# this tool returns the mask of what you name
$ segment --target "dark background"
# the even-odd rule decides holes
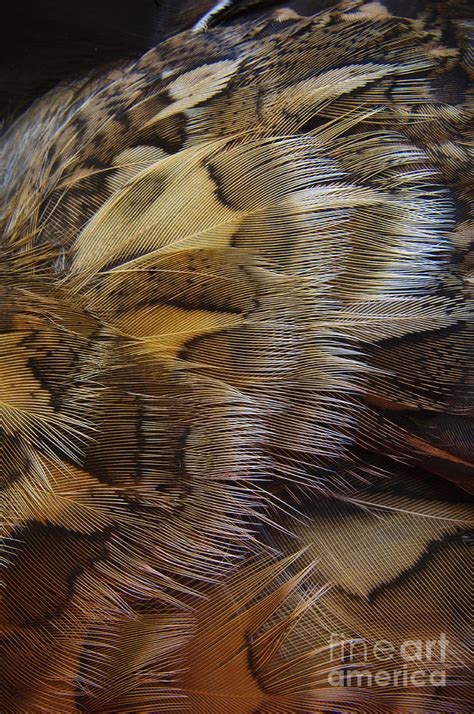
[[[0,116],[11,118],[35,98],[60,81],[83,74],[92,68],[108,64],[120,58],[138,56],[163,38],[192,24],[214,4],[212,0],[122,0],[4,0],[0,5]]]

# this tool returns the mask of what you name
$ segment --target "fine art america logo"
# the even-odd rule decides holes
[[[449,642],[445,634],[441,633],[437,640],[406,640],[396,644],[387,639],[382,639],[372,642],[361,639],[342,640],[340,636],[333,633],[329,642],[330,660],[333,664],[328,674],[328,681],[331,686],[338,687],[420,687],[431,686],[438,687],[446,685],[446,671],[444,667],[447,658]]]

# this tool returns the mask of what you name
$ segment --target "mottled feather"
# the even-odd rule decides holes
[[[473,70],[467,7],[460,3],[422,3],[408,12],[403,3],[350,1],[331,8],[315,1],[271,7],[259,2],[219,3],[197,17],[185,2],[177,12],[176,29],[188,16],[198,23],[160,43],[140,58],[55,88],[5,130],[1,140],[0,476],[2,488],[1,712],[16,714],[91,712],[315,713],[468,712],[472,695],[468,649],[473,456],[472,441],[472,105],[468,85]],[[420,661],[404,655],[407,642],[424,643],[423,684],[419,684]],[[367,682],[382,669],[388,682],[377,687]],[[392,647],[392,658],[380,659],[381,640]]]

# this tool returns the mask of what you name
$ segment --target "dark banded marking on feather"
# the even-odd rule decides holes
[[[4,576],[5,589],[1,607],[6,622],[14,626],[27,627],[37,626],[58,617],[67,607],[74,594],[75,584],[80,575],[106,556],[105,546],[107,538],[105,531],[95,533],[91,535],[79,533],[55,525],[30,522],[29,524],[14,531],[12,537],[15,542],[15,548]],[[24,588],[28,588],[28,594],[24,593]],[[22,608],[18,607],[18,602],[22,602]]]
[[[462,533],[448,533],[440,539],[432,541],[423,550],[417,560],[413,564],[391,580],[382,583],[370,591],[367,597],[369,603],[374,604],[383,594],[389,590],[403,585],[412,578],[429,567],[432,560],[448,546],[454,544],[465,545]]]

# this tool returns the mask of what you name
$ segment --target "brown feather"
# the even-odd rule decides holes
[[[188,18],[193,24],[133,62],[56,87],[3,132],[0,142],[0,452],[2,565],[0,711],[13,714],[92,712],[314,713],[468,712],[473,693],[469,675],[469,551],[473,514],[468,492],[472,490],[472,104],[467,83],[473,68],[465,4],[343,1],[338,6],[295,0],[283,6],[265,2],[219,3],[200,15],[185,1],[176,8],[176,29]]]

